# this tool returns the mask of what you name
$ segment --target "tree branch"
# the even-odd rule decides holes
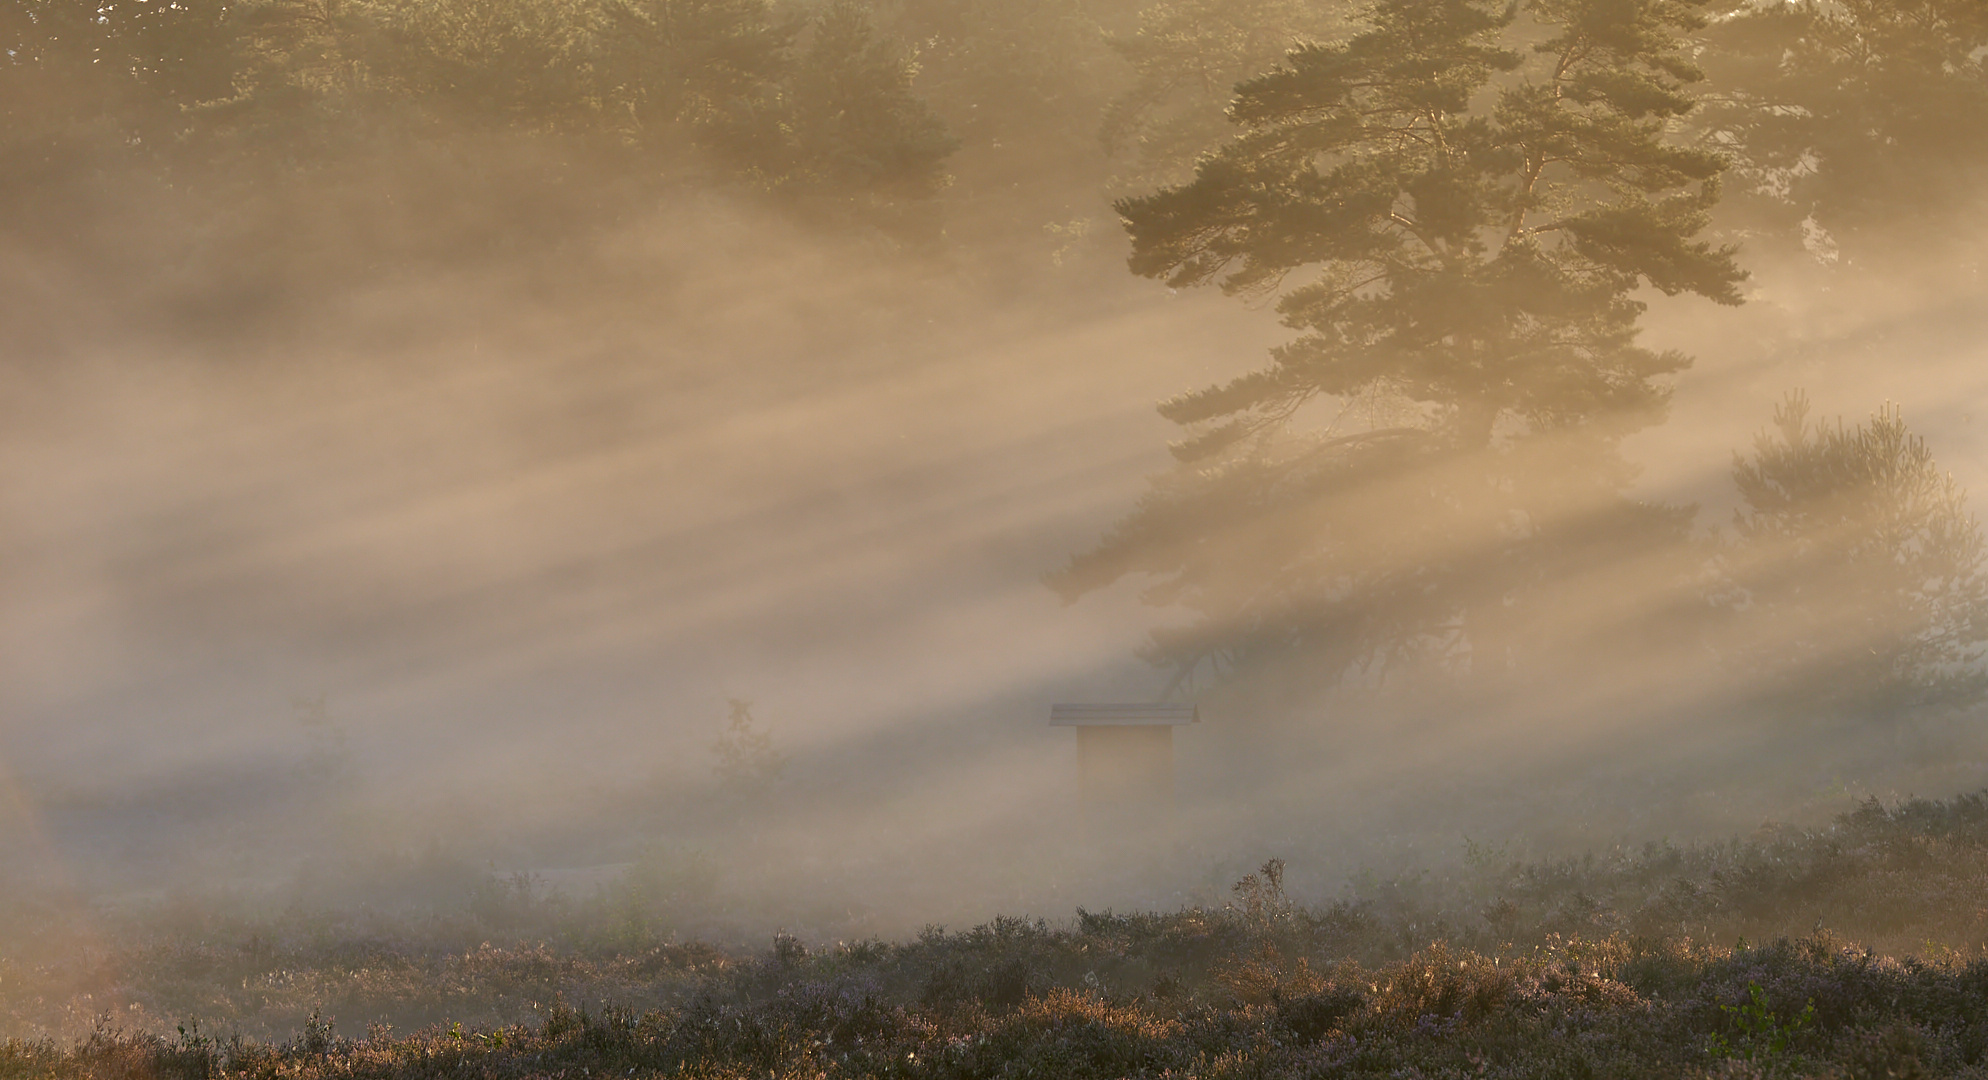
[[[1398,212],[1391,211],[1388,215],[1388,220],[1400,226],[1416,238],[1438,259],[1446,264],[1450,262],[1450,255],[1425,233],[1417,223]]]

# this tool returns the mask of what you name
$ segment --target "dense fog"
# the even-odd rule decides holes
[[[1420,265],[1331,238],[1325,210],[1269,237],[1263,190],[1215,181],[1334,107],[1267,121],[1284,78],[1398,46],[1385,33],[1437,8],[1489,19],[1473,37],[1511,51],[1435,116],[1494,118],[1588,4],[1437,2],[1036,0],[965,2],[13,0],[0,24],[0,306],[7,332],[0,451],[0,814],[9,938],[72,943],[130,920],[285,912],[456,912],[501,882],[685,937],[907,935],[925,924],[1218,901],[1238,874],[1275,855],[1310,896],[1496,849],[1547,855],[1820,821],[1866,797],[1943,796],[1988,785],[1981,539],[1966,492],[1983,490],[1985,22],[1971,2],[1674,4],[1657,61],[1616,44],[1620,65],[1688,105],[1622,105],[1615,160],[1579,159],[1535,215],[1660,206],[1665,262],[1633,263],[1638,224],[1565,243],[1582,289],[1626,274],[1557,348],[1576,358],[1640,349],[1591,390],[1564,357],[1523,369],[1506,397],[1444,396],[1455,332],[1372,377],[1344,374],[1432,315],[1374,315]],[[1176,736],[1173,806],[1107,821],[1081,797],[1073,732],[1047,724],[1052,703],[1161,700],[1201,706]],[[1319,322],[1344,353],[1250,416],[1252,441],[1168,453],[1222,420],[1178,397],[1258,371],[1304,331],[1277,299],[1362,260],[1381,268],[1344,294],[1395,337]],[[1188,264],[1217,226],[1161,213],[1228,217],[1224,258],[1267,268],[1227,294]],[[1331,458],[1335,486],[1308,488],[1293,463],[1393,431],[1406,456]],[[1168,517],[1165,496],[1244,474],[1262,485]],[[1599,126],[1619,88],[1599,60],[1576,113]],[[1495,230],[1486,220],[1425,245],[1446,268]],[[1436,197],[1411,177],[1392,214],[1433,213]],[[1838,433],[1844,458],[1773,463]],[[1327,163],[1398,152],[1355,142],[1315,150]],[[1483,410],[1481,443],[1448,441]]]

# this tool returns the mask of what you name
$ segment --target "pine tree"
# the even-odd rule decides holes
[[[1422,655],[1483,675],[1522,669],[1546,653],[1558,612],[1612,565],[1657,560],[1685,529],[1689,511],[1621,499],[1631,471],[1614,448],[1621,437],[1660,418],[1685,356],[1638,347],[1639,286],[1739,303],[1734,252],[1696,239],[1717,197],[1722,158],[1670,139],[1670,128],[1694,106],[1686,36],[1704,25],[1701,0],[1540,0],[1525,17],[1488,0],[1381,0],[1362,31],[1339,45],[1299,45],[1279,69],[1242,84],[1228,112],[1238,134],[1199,162],[1192,182],[1117,203],[1132,239],[1131,270],[1178,287],[1217,283],[1228,293],[1268,297],[1297,338],[1274,351],[1269,366],[1160,406],[1189,435],[1173,449],[1181,462],[1103,542],[1050,580],[1068,598],[1135,572],[1158,579],[1149,598],[1195,611],[1192,626],[1156,635],[1149,658],[1180,670],[1284,658],[1328,685],[1353,668]],[[1340,419],[1321,428],[1307,418],[1336,410]]]
[[[771,734],[759,728],[752,714],[750,702],[736,698],[728,700],[728,714],[723,733],[711,747],[718,760],[714,767],[714,774],[727,788],[749,794],[761,794],[777,781],[786,763],[785,755],[774,748]]]
[[[797,167],[813,187],[843,192],[873,192],[915,198],[934,195],[947,183],[942,164],[959,145],[942,122],[911,89],[916,66],[875,29],[865,12],[850,0],[832,0],[815,19],[788,86]]]
[[[1742,642],[1733,652],[1746,672],[1764,680],[1766,691],[1795,708],[1865,715],[1897,714],[1921,705],[1973,701],[1986,689],[1977,663],[1988,649],[1988,552],[1980,525],[1966,510],[1964,491],[1937,466],[1924,440],[1910,433],[1897,406],[1886,406],[1857,428],[1811,424],[1807,397],[1796,391],[1774,410],[1774,430],[1758,436],[1751,459],[1735,455],[1733,477],[1745,504],[1736,513],[1735,581],[1747,600],[1737,628]]]
[[[1341,28],[1343,5],[1312,0],[1164,0],[1140,11],[1137,32],[1107,38],[1113,50],[1132,67],[1135,81],[1108,106],[1098,135],[1108,153],[1131,155],[1133,175],[1149,184],[1174,181],[1191,171],[1195,156],[1224,136],[1224,110],[1237,83],[1277,66],[1294,42],[1319,38]]]
[[[1976,204],[1988,173],[1988,7],[1979,0],[1802,0],[1749,8],[1722,22],[1710,34],[1707,64],[1716,88],[1700,121],[1707,140],[1733,154],[1737,168],[1735,218],[1758,233],[1802,240],[1820,257],[1867,263],[1893,257],[1906,264],[1925,264],[1930,253],[1973,234],[1954,228],[1954,219]]]
[[[686,140],[710,147],[737,161],[748,161],[779,140],[780,112],[777,86],[792,67],[793,40],[802,28],[799,20],[778,15],[767,0],[604,0],[611,27],[599,60],[608,84],[606,95],[633,124],[628,134],[633,141],[672,147]]]

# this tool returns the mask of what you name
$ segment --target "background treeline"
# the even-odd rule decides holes
[[[10,3],[6,20],[4,187],[11,232],[40,275],[78,272],[76,287],[118,296],[119,321],[143,322],[150,296],[178,322],[225,333],[304,296],[330,297],[410,267],[530,260],[561,251],[566,269],[607,230],[706,190],[776,194],[827,220],[859,219],[909,243],[934,234],[923,205],[947,182],[942,166],[958,142],[913,91],[909,51],[879,33],[870,15],[850,3],[780,11],[765,3],[205,3]]]
[[[188,249],[228,231],[214,216],[240,212],[279,178],[334,174],[372,182],[365,207],[293,204],[262,219],[263,239],[292,248],[335,239],[384,247],[579,238],[603,216],[710,185],[779,194],[818,218],[865,221],[906,242],[930,242],[960,217],[1038,236],[1046,224],[1114,234],[1103,199],[1182,177],[1195,158],[1230,133],[1223,114],[1236,84],[1277,64],[1294,42],[1342,37],[1360,8],[1333,0],[1140,4],[1132,0],[1030,0],[1026,3],[686,0],[19,0],[0,12],[0,146],[8,230],[20,239],[129,249],[168,222],[186,234],[163,269],[189,273]],[[1708,107],[1674,125],[1674,137],[1715,147],[1736,163],[1728,223],[1755,245],[1808,245],[1834,259],[1899,250],[1900,231],[1936,245],[1952,212],[1978,189],[1988,102],[1979,67],[1985,16],[1964,0],[1915,0],[1909,3],[1775,3],[1723,13],[1697,37]],[[341,223],[328,237],[308,231],[329,213]]]

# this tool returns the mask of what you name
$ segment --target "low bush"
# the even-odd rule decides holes
[[[1972,893],[1988,842],[1988,803],[1975,798],[1860,808],[1824,831],[1773,834],[1711,848],[1658,848],[1543,864],[1475,867],[1472,875],[1395,891],[1387,904],[1356,893],[1314,908],[1285,895],[1277,862],[1237,882],[1232,904],[1164,913],[1079,912],[1068,924],[1008,917],[956,933],[933,928],[905,942],[809,943],[782,933],[760,952],[675,943],[599,957],[532,945],[437,955],[383,943],[188,945],[126,957],[125,972],[155,989],[173,972],[177,998],[235,1010],[249,997],[282,997],[286,1010],[341,1001],[362,1019],[381,994],[418,1004],[436,1018],[405,1036],[375,1022],[362,1039],[339,1037],[329,1011],[298,1014],[291,1037],[259,1041],[188,1022],[173,1035],[110,1025],[66,1046],[29,1038],[0,1043],[0,1080],[425,1080],[432,1077],[604,1080],[649,1075],[952,1078],[1194,1076],[1988,1076],[1988,967]],[[1717,935],[1872,902],[1890,904],[1878,936],[1918,935],[1921,949],[1878,948],[1820,928],[1748,938]],[[526,1002],[521,1019],[489,1019],[493,1000]]]

